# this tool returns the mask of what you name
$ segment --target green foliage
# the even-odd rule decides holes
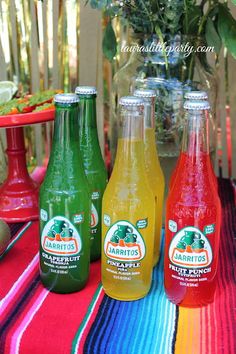
[[[185,5],[184,14],[182,21],[183,25],[182,26],[181,33],[183,33],[187,35],[195,35],[197,34],[201,18],[202,18],[203,14],[201,6],[197,5],[192,1],[185,1]]]
[[[111,60],[114,58],[116,51],[116,38],[110,22],[114,17],[118,16],[123,19],[126,20],[135,33],[140,34],[147,34],[151,35],[156,33],[161,40],[168,34],[172,35],[177,33],[190,36],[201,36],[209,46],[214,46],[216,54],[218,56],[223,44],[236,59],[236,22],[224,0],[163,0],[125,0],[121,1],[113,0],[87,0],[93,8],[103,10],[105,14],[110,20],[105,31],[103,43],[104,54]],[[236,5],[236,0],[232,0],[232,3]]]
[[[225,46],[233,56],[236,60],[236,22],[229,11],[229,10],[225,5],[221,4],[219,6],[219,10],[218,27],[219,33]]]
[[[112,61],[115,55],[116,55],[117,49],[116,37],[112,26],[111,22],[109,21],[104,32],[104,36],[102,45],[104,54],[109,61]]]
[[[208,17],[206,25],[206,39],[207,43],[209,46],[213,46],[215,49],[216,54],[219,55],[221,49],[222,43],[222,41],[216,30],[216,25],[211,18],[212,17]]]
[[[93,9],[97,9],[101,10],[105,8],[105,7],[110,5],[111,1],[105,0],[99,0],[101,1],[94,0],[90,0],[90,5]]]

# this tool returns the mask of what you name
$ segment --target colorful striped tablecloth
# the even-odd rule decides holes
[[[219,180],[220,192],[223,209],[223,215],[218,280],[218,284],[214,303],[201,309],[187,309],[178,307],[172,304],[166,299],[163,286],[163,256],[154,270],[151,292],[144,299],[133,302],[122,302],[114,300],[104,295],[100,281],[100,262],[92,263],[89,281],[85,289],[77,293],[66,295],[49,293],[40,283],[38,268],[38,245],[39,235],[37,222],[31,222],[24,224],[11,225],[13,236],[8,248],[0,260],[0,354],[65,354],[74,353],[103,354],[107,353],[116,354],[163,354],[167,353],[192,354],[236,354],[236,288],[235,275],[236,263],[235,242],[236,220],[233,190],[229,180]]]

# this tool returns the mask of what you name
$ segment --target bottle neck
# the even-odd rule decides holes
[[[152,164],[151,163],[151,156],[153,156],[156,154],[155,133],[155,98],[145,98],[144,115],[144,132],[145,152],[145,159],[146,165]]]
[[[80,118],[79,122],[81,130],[91,128],[97,130],[96,111],[96,97],[94,96],[89,96],[85,97],[83,96],[79,96],[80,100]]]
[[[144,129],[147,128],[155,129],[155,98],[145,98],[144,113]]]
[[[126,106],[121,108],[120,117],[120,122],[119,139],[125,140],[126,141],[130,141],[143,140],[144,132],[143,126],[144,118],[143,106],[139,107],[134,106],[126,107]]]
[[[78,142],[78,105],[72,105],[70,106],[56,107],[56,117],[55,121],[54,132],[53,145],[59,145],[61,147],[61,151],[67,151],[74,147],[74,144]]]
[[[68,176],[69,179],[74,178],[80,173],[82,168],[82,164],[79,149],[79,136],[78,113],[78,105],[72,104],[69,106],[56,106],[56,114],[53,140],[52,151],[50,157],[48,169],[47,173],[51,174],[59,180],[64,176]]]
[[[186,124],[183,135],[182,150],[181,156],[178,167],[178,172],[176,175],[175,183],[173,188],[175,192],[180,193],[180,198],[184,201],[190,203],[197,203],[201,200],[202,201],[208,199],[210,194],[214,188],[212,177],[212,169],[210,160],[208,138],[208,111],[188,111],[186,117]]]
[[[137,176],[137,171],[143,170],[145,169],[144,160],[144,152],[143,129],[143,107],[123,107],[121,111],[120,119],[121,117],[117,152],[114,169],[119,169],[119,174],[121,178],[125,174],[132,174],[135,179]]]
[[[183,135],[182,149],[182,153],[184,153],[190,157],[195,157],[205,155],[209,155],[208,129],[208,119],[207,115],[205,111],[188,111],[186,117],[186,124]]]
[[[62,105],[56,104],[56,115],[53,139],[52,150],[51,152],[45,180],[46,185],[51,188],[51,186],[62,192],[66,190],[74,191],[78,186],[78,182],[86,184],[86,179],[82,163],[79,146],[79,116],[78,103],[75,104]]]

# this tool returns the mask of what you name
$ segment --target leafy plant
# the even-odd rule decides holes
[[[112,27],[112,19],[118,16],[123,20],[128,22],[134,33],[150,34],[156,34],[161,39],[164,34],[178,34],[186,35],[201,36],[209,46],[214,46],[216,55],[219,55],[222,45],[227,48],[236,60],[236,21],[232,15],[226,2],[222,0],[203,0],[199,1],[195,0],[125,0],[121,1],[103,0],[98,1],[94,0],[88,0],[92,8],[102,10],[108,18],[108,22],[104,33],[103,46],[104,55],[111,61],[112,61],[117,51],[117,42],[115,33]],[[232,3],[236,5],[236,0],[232,0]]]

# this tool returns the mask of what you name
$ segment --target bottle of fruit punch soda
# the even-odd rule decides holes
[[[199,101],[204,100],[202,101],[208,100],[208,96],[207,92],[203,91],[189,91],[184,95],[185,100],[192,100],[190,101],[199,100]],[[172,174],[170,179],[169,188],[171,189],[175,181],[176,176],[178,172],[179,165],[181,165],[180,158],[184,158],[184,156],[185,155],[181,154],[180,155],[175,168]],[[216,189],[218,189],[217,184],[217,180],[214,171],[212,163],[212,160],[211,162],[211,166],[212,178],[214,181],[214,182]],[[211,125],[212,129],[210,130],[214,131],[215,127]],[[208,123],[209,125],[209,121],[208,119]]]
[[[41,279],[44,285],[53,292],[66,293],[77,291],[84,287],[87,281],[89,272],[90,254],[90,213],[91,207],[89,194],[88,183],[85,175],[79,150],[78,104],[79,98],[74,94],[57,94],[55,98],[56,115],[52,150],[45,179],[40,189],[40,271]]]
[[[140,89],[134,91],[134,96],[143,98],[145,103],[144,112],[144,132],[145,154],[145,162],[146,170],[150,185],[155,197],[155,230],[154,253],[154,265],[156,265],[159,259],[160,251],[160,246],[162,223],[162,216],[164,196],[164,191],[165,185],[164,176],[160,164],[159,160],[156,146],[155,131],[155,105],[156,91],[148,89]]]
[[[76,93],[80,99],[79,127],[80,145],[80,150],[82,157],[84,168],[89,184],[92,203],[91,214],[91,230],[90,228],[91,248],[90,252],[91,256],[91,261],[94,261],[100,258],[101,254],[101,220],[102,198],[107,182],[107,173],[104,161],[102,156],[98,138],[97,126],[96,103],[96,99],[97,91],[95,87],[85,86],[80,86],[76,88]]]
[[[175,182],[167,198],[166,219],[166,235],[164,269],[164,282],[166,294],[170,301],[178,305],[189,307],[198,307],[212,302],[214,298],[218,260],[220,227],[221,219],[221,207],[219,198],[212,178],[211,171],[207,129],[207,124],[209,105],[208,101],[186,101],[184,105],[186,112],[186,126],[184,130],[181,154],[178,171]]]
[[[120,135],[114,168],[111,177],[104,194],[102,213],[103,217],[102,234],[102,282],[106,294],[113,298],[126,301],[139,299],[145,296],[149,291],[151,284],[153,261],[154,233],[155,217],[155,200],[147,178],[145,166],[144,153],[143,127],[144,101],[136,97],[129,96],[120,98],[121,114],[121,130]]]

